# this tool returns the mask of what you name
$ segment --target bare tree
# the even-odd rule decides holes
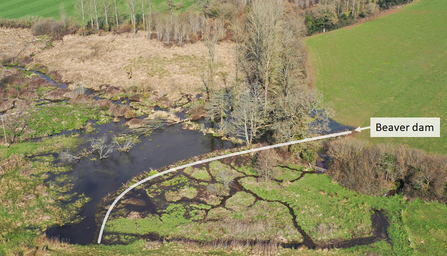
[[[211,33],[209,29],[206,36],[206,43],[205,43],[208,50],[207,67],[207,73],[203,72],[201,77],[203,83],[205,87],[206,99],[208,101],[210,100],[210,96],[214,87],[215,65],[216,67],[215,52],[215,48],[217,40],[216,36],[212,35],[211,34]]]
[[[157,17],[155,28],[157,33],[157,37],[158,41],[162,41],[163,39],[163,31],[164,33],[163,21],[161,17],[159,15],[158,18]]]
[[[88,14],[89,14],[90,21],[91,27],[93,30],[94,24],[94,9],[93,0],[86,0]]]
[[[126,0],[127,6],[128,7],[131,20],[131,23],[133,27],[133,32],[135,37],[136,31],[136,11],[137,13],[136,6],[136,0]]]
[[[268,149],[270,150],[265,150],[258,153],[257,155],[256,170],[257,170],[260,177],[265,179],[265,181],[269,180],[270,179],[274,176],[275,167],[277,166],[279,160],[279,156],[278,155],[274,149]]]
[[[103,135],[105,136],[99,138],[93,139],[91,139],[91,147],[93,152],[97,152],[99,155],[100,159],[104,159],[108,157],[108,155],[114,151],[115,151],[116,147],[115,144],[109,143],[106,135]]]
[[[184,42],[184,39],[186,36],[186,40],[189,41],[189,36],[187,37],[188,34],[189,34],[189,28],[186,22],[183,22],[180,28],[179,41],[179,45],[182,46]]]
[[[102,0],[103,4],[104,13],[105,23],[105,24],[108,29],[109,23],[108,18],[109,14],[109,10],[111,6],[111,4],[110,0]]]
[[[200,20],[199,15],[195,14],[197,13],[190,12],[189,15],[189,23],[192,33],[196,35],[198,32],[200,24]]]
[[[69,164],[77,162],[80,158],[80,157],[74,155],[69,152],[70,151],[64,150],[59,154],[59,158],[62,162],[69,163]]]
[[[115,20],[116,24],[117,29],[119,26],[118,11],[118,5],[117,0],[114,0],[114,4],[115,16],[116,22]]]
[[[96,25],[98,31],[99,29],[99,23],[98,8],[98,0],[92,0],[93,8],[95,15]]]
[[[230,109],[233,104],[233,100],[234,96],[232,91],[226,88],[225,89],[219,90],[215,93],[212,96],[209,102],[207,102],[206,106],[207,114],[213,121],[217,118],[221,119],[220,120],[220,127],[224,126],[223,125],[224,119],[229,115]]]
[[[253,79],[254,85],[252,89],[259,90],[259,86],[263,86],[264,96],[264,114],[266,116],[269,102],[268,95],[270,88],[270,83],[275,83],[278,70],[278,62],[280,50],[279,44],[281,39],[281,34],[284,28],[282,18],[285,12],[285,8],[282,0],[277,0],[265,1],[257,0],[252,2],[252,7],[247,17],[247,33],[248,39],[246,42],[246,58],[250,66],[246,69],[255,71],[248,76]]]
[[[223,184],[226,189],[229,189],[229,184],[233,181],[235,177],[233,173],[229,170],[225,169],[221,170],[220,170],[217,175],[217,180],[219,180]]]
[[[113,142],[117,145],[119,151],[127,152],[137,143],[138,139],[136,136],[125,134],[127,135],[120,136],[116,136],[113,138]]]
[[[169,19],[165,21],[164,26],[165,36],[167,45],[168,43],[169,45],[171,41],[172,25],[172,19]]]
[[[174,41],[178,41],[179,39],[180,30],[180,26],[181,26],[179,17],[176,15],[172,17],[172,21],[174,29]]]
[[[141,8],[142,16],[143,28],[146,29],[147,29],[146,27],[145,8],[146,10],[145,4],[146,0],[141,0]]]
[[[67,14],[66,12],[64,3],[62,2],[59,6],[59,12],[61,19],[61,20],[66,28],[67,24]]]
[[[231,117],[227,122],[226,126],[228,127],[225,132],[239,137],[243,137],[248,145],[252,144],[253,140],[263,134],[263,128],[265,128],[265,119],[262,118],[263,104],[261,94],[257,94],[257,91],[247,89],[243,89],[238,96],[238,100],[235,105],[235,110],[232,112]]]
[[[149,17],[148,15],[146,23],[147,37],[149,39],[151,39],[152,29],[152,0],[149,0]]]
[[[80,15],[82,19],[82,23],[85,27],[86,22],[85,18],[87,6],[87,0],[76,0],[75,5],[75,12],[79,15]]]

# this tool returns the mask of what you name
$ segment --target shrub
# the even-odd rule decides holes
[[[409,196],[416,197],[445,200],[447,197],[447,156],[429,155],[421,150],[408,148],[403,146],[395,147],[391,147],[387,145],[371,145],[363,141],[348,139],[344,139],[331,142],[329,146],[328,154],[330,158],[328,174],[336,181],[350,189],[367,194],[380,195],[389,190],[395,188],[397,184],[404,193]]]
[[[60,38],[64,36],[67,32],[67,30],[63,22],[49,19],[45,20],[39,21],[33,24],[31,28],[32,34],[35,36],[46,35],[51,36],[55,38]]]

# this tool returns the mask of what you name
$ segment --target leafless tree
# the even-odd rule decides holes
[[[189,15],[189,23],[192,33],[196,35],[198,32],[200,24],[200,20],[199,15],[195,14],[197,13],[190,12]]]
[[[217,180],[219,180],[223,184],[226,189],[229,189],[229,184],[233,181],[235,177],[233,173],[229,170],[225,169],[221,170],[220,170],[217,175]]]
[[[208,50],[207,66],[207,70],[203,72],[201,77],[205,88],[206,98],[207,102],[208,101],[210,100],[210,96],[214,87],[215,66],[216,66],[215,52],[216,38],[208,33],[206,42],[206,46]]]
[[[164,29],[161,17],[159,17],[156,22],[155,29],[156,27],[157,37],[158,41],[162,41],[163,39],[163,33]]]
[[[172,19],[168,19],[164,24],[164,28],[166,41],[167,44],[170,44],[171,40],[172,28]]]
[[[117,136],[113,137],[113,141],[117,146],[119,151],[127,152],[137,143],[138,139],[136,136],[125,134],[127,135]]]
[[[82,17],[82,23],[85,27],[86,22],[85,18],[86,14],[87,4],[87,0],[76,0],[75,5],[75,12]]]
[[[179,39],[180,30],[181,22],[178,16],[176,15],[175,14],[172,18],[172,21],[174,33],[174,41],[178,41]]]
[[[79,157],[74,155],[69,152],[70,151],[64,150],[59,155],[59,159],[63,162],[71,164],[76,162],[81,158]]]
[[[108,157],[108,155],[114,151],[115,151],[116,148],[115,144],[111,143],[108,142],[108,139],[106,135],[103,136],[99,138],[95,138],[90,140],[91,145],[90,145],[93,151],[98,153],[100,158],[100,159],[104,159]]]
[[[98,0],[92,0],[94,15],[95,13],[95,18],[97,30],[99,30],[99,22],[98,9],[99,11],[98,4]]]
[[[328,130],[329,117],[332,115],[330,108],[323,103],[321,94],[312,89],[306,88],[308,87],[305,85],[292,91],[286,96],[282,97],[278,97],[273,113],[273,120],[275,120],[272,127],[275,132],[274,137],[277,142],[284,142],[304,138],[311,134],[320,134]],[[296,150],[300,149],[301,145],[296,145],[291,147]]]
[[[231,114],[231,118],[226,121],[226,133],[229,133],[239,137],[243,137],[248,145],[252,144],[253,140],[262,134],[265,127],[265,120],[266,119],[262,118],[263,108],[262,96],[255,91],[244,88],[238,95],[238,99],[235,105],[235,110]]]
[[[109,10],[111,6],[111,4],[110,0],[102,0],[103,4],[104,16],[105,20],[105,24],[108,28],[109,24],[108,18],[109,14]]]
[[[59,12],[61,19],[61,20],[66,28],[67,24],[67,14],[66,12],[64,3],[62,2],[59,6]]]
[[[90,19],[91,27],[93,30],[94,24],[94,9],[93,0],[88,0],[86,1],[87,5],[87,9]]]
[[[137,10],[136,1],[138,0],[126,0],[127,5],[129,12],[131,20],[131,23],[133,27],[133,32],[135,37],[136,31],[136,14]]]
[[[119,25],[118,10],[118,5],[117,0],[114,0],[114,4],[115,18],[116,26],[118,29]]]
[[[247,16],[247,32],[248,39],[246,42],[246,58],[247,62],[250,66],[245,69],[249,71],[253,70],[253,73],[249,75],[253,80],[253,89],[259,90],[258,86],[262,86],[264,93],[264,115],[266,115],[269,103],[268,94],[270,89],[270,83],[276,82],[278,71],[278,59],[279,61],[281,35],[284,29],[283,17],[285,12],[285,8],[282,0],[277,0],[265,1],[258,0],[253,1],[251,10]]]
[[[147,29],[146,26],[146,21],[145,12],[146,8],[145,4],[146,0],[141,0],[141,8],[142,16],[143,28],[146,29]]]
[[[219,183],[212,183],[214,184],[209,184],[207,187],[207,194],[210,195],[225,196],[226,192],[226,189],[224,185]]]
[[[274,172],[275,168],[277,165],[280,158],[274,149],[270,149],[268,150],[260,151],[257,155],[256,169],[258,172],[259,176],[265,180],[266,181],[270,179],[274,176]]]
[[[209,102],[207,102],[206,106],[207,114],[213,121],[217,118],[221,119],[220,120],[220,127],[224,126],[223,125],[224,119],[229,115],[230,109],[233,104],[233,92],[227,88],[224,89],[220,90],[219,90],[214,93],[211,98]]]
[[[146,25],[147,35],[147,39],[151,39],[152,29],[152,0],[149,0],[149,14],[147,18]]]

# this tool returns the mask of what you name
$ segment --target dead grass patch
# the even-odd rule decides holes
[[[48,67],[50,71],[58,71],[62,76],[62,80],[81,82],[91,89],[105,83],[119,88],[151,86],[162,95],[166,94],[171,99],[179,98],[182,93],[199,93],[202,86],[200,75],[203,70],[207,53],[207,47],[202,43],[188,44],[182,47],[175,46],[168,48],[155,40],[147,40],[141,32],[134,38],[128,38],[126,34],[114,35],[110,33],[102,36],[96,35],[85,36],[69,35],[65,36],[62,41],[53,41],[53,47],[37,54],[34,59],[34,63],[41,63]],[[224,42],[217,45],[216,56],[219,66],[215,73],[221,72],[228,73],[229,82],[234,76],[234,67],[233,44]],[[216,76],[216,84],[220,84],[220,78]]]

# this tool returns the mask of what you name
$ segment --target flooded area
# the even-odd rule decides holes
[[[46,233],[48,237],[55,238],[75,244],[86,245],[94,242],[98,225],[95,220],[97,206],[104,197],[118,189],[132,178],[144,172],[170,165],[176,162],[217,150],[230,148],[234,147],[233,143],[221,139],[210,134],[205,135],[201,132],[182,129],[182,124],[170,125],[163,124],[161,129],[157,129],[149,136],[138,135],[139,141],[129,152],[115,151],[106,158],[101,160],[96,154],[91,154],[72,164],[72,170],[65,178],[74,186],[70,192],[85,196],[91,200],[84,205],[77,219],[82,219],[73,224],[49,228]],[[112,122],[102,125],[97,125],[95,121],[89,121],[94,128],[94,132],[85,134],[85,130],[65,131],[56,135],[67,135],[78,132],[83,144],[76,150],[79,152],[88,147],[92,139],[96,139],[106,136],[109,142],[115,135],[136,133],[123,124],[127,121],[122,117],[119,122]],[[289,205],[285,205],[289,210],[295,227],[305,238],[303,244],[310,248],[315,248],[315,244],[309,236],[297,225],[293,211]],[[355,128],[340,124],[329,118],[329,133],[332,133]],[[57,85],[60,89],[66,89],[69,85],[62,83],[57,83],[44,74],[36,71],[29,71],[38,75],[50,83]],[[149,198],[143,198],[145,211],[151,213],[157,208]],[[259,200],[255,194],[245,189],[235,180],[230,196],[239,191],[244,191],[254,195]],[[114,105],[128,105],[132,101],[128,98],[123,98],[116,100],[109,99]],[[101,96],[96,96],[94,91],[87,89],[85,95],[92,95],[94,100],[104,100]],[[200,119],[201,125],[206,128],[214,128],[214,124]],[[183,111],[175,115],[182,120],[187,118]],[[59,155],[54,153],[55,163],[60,163]],[[155,105],[154,111],[168,111]],[[53,176],[48,179],[49,183],[57,177]],[[145,193],[133,197],[138,199]],[[298,179],[304,177],[304,171]],[[292,243],[285,246],[297,245]]]
[[[86,204],[79,215],[84,218],[81,223],[50,228],[47,232],[47,236],[52,237],[56,237],[69,242],[84,245],[93,242],[95,234],[96,225],[95,221],[96,205],[108,194],[116,190],[133,177],[143,172],[169,165],[178,161],[210,152],[217,149],[224,149],[233,147],[233,144],[227,141],[223,141],[210,135],[204,135],[200,132],[181,129],[181,124],[177,124],[154,132],[150,137],[140,137],[141,143],[136,144],[129,152],[114,151],[107,159],[97,160],[93,161],[87,157],[82,159],[77,163],[73,165],[73,171],[68,175],[74,186],[73,192],[76,192],[92,199],[89,203]],[[107,134],[119,134],[128,128],[122,126],[122,122],[117,124],[111,123],[97,127],[101,129],[98,133],[88,134],[82,133],[80,137],[86,141],[92,138],[97,138]]]

